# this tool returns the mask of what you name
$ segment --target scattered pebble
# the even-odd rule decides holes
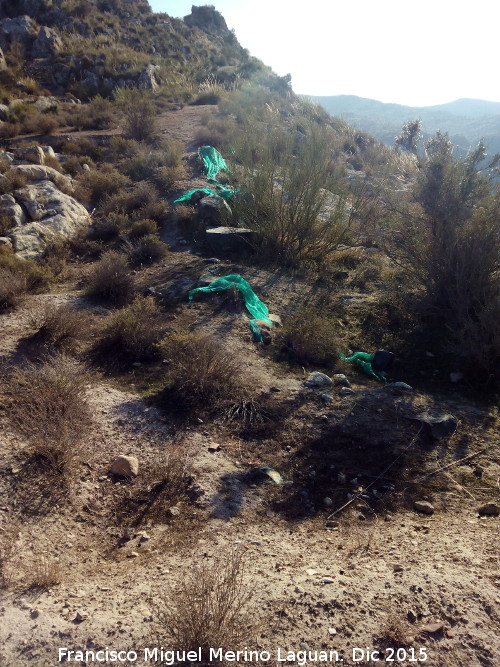
[[[429,502],[424,500],[418,500],[414,502],[413,507],[415,510],[426,514],[428,515],[432,515],[434,513],[435,509],[433,505]]]

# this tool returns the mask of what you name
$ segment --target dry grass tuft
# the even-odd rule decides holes
[[[209,662],[209,648],[220,647],[226,650],[237,650],[249,644],[249,627],[248,610],[252,595],[250,587],[244,582],[244,570],[245,562],[241,552],[235,551],[217,558],[214,562],[198,564],[192,567],[176,589],[161,592],[154,602],[154,612],[158,634],[162,636],[167,632],[176,649],[188,650],[194,647],[202,647],[202,665],[226,663],[215,661]]]
[[[30,325],[37,330],[37,336],[50,350],[55,351],[74,352],[88,329],[88,317],[86,313],[79,311],[68,305],[60,305],[48,304],[40,311],[33,314],[30,320]]]
[[[20,532],[20,525],[15,521],[11,521],[0,528],[0,589],[11,587],[17,570],[17,547],[16,543]]]
[[[63,355],[55,355],[36,365],[31,363],[15,368],[6,380],[10,419],[13,429],[28,442],[34,455],[46,462],[51,468],[63,474],[68,472],[70,465],[78,456],[82,442],[83,434],[87,433],[92,421],[90,410],[85,395],[89,377],[84,367],[76,361]]]
[[[276,339],[283,353],[294,362],[303,365],[316,365],[334,367],[338,359],[338,353],[340,346],[338,338],[338,328],[333,317],[318,313],[316,308],[306,306],[296,311],[286,322],[284,327],[278,333]]]
[[[102,255],[101,259],[96,264],[88,282],[87,293],[90,297],[115,305],[122,305],[131,300],[134,294],[135,290],[134,282],[126,256],[116,251],[108,251]]]

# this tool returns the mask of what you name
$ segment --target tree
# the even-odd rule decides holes
[[[395,142],[396,146],[401,148],[415,155],[416,156],[418,152],[418,144],[422,138],[421,129],[422,125],[420,120],[413,120],[405,123],[402,128],[401,134],[396,138]]]

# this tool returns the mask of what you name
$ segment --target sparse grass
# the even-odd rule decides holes
[[[17,257],[12,250],[8,248],[0,247],[0,311],[18,306],[28,292],[35,292],[48,286],[51,275],[50,270],[33,262],[23,260]]]
[[[9,268],[0,267],[0,310],[5,310],[16,307],[21,303],[25,296],[27,289],[27,283],[26,276]]]
[[[31,326],[37,330],[37,336],[49,350],[63,352],[73,352],[77,350],[80,343],[88,330],[88,317],[86,313],[78,310],[68,305],[60,305],[48,304],[40,311],[32,315],[30,322]]]
[[[40,364],[29,364],[14,368],[7,380],[7,389],[9,401],[9,415],[12,426],[18,434],[26,439],[35,455],[49,465],[51,469],[66,476],[80,451],[83,437],[87,432],[92,420],[85,394],[89,376],[84,367],[73,359],[58,354],[47,358]]]
[[[135,361],[141,361],[153,359],[159,355],[158,344],[164,335],[167,326],[165,318],[153,297],[137,297],[129,306],[112,314],[104,329],[100,335],[95,349],[97,353],[107,361],[114,359],[129,364]]]
[[[408,624],[398,613],[390,613],[381,626],[377,636],[378,641],[383,648],[397,648],[406,646],[408,643],[408,637],[412,634]]]
[[[24,587],[29,590],[48,590],[61,583],[62,579],[62,572],[60,563],[55,560],[48,560],[42,556],[36,559],[30,566],[24,583]]]
[[[87,294],[91,297],[113,305],[122,305],[130,301],[134,294],[135,290],[134,282],[126,256],[121,253],[114,251],[108,251],[102,255],[101,259],[96,263],[93,271],[89,279],[87,290]]]
[[[13,583],[17,569],[17,542],[20,531],[20,524],[16,521],[13,520],[0,527],[0,589],[9,588]]]
[[[175,648],[188,650],[192,646],[201,647],[202,655],[202,665],[215,664],[225,664],[225,662],[209,662],[209,649],[214,647],[235,650],[249,644],[249,607],[252,596],[250,587],[244,582],[244,572],[245,562],[241,552],[233,551],[228,554],[222,555],[210,563],[195,563],[174,589],[159,592],[155,597],[153,606],[158,636],[164,637],[166,633]]]

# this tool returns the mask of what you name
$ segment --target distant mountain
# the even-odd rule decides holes
[[[479,140],[483,139],[490,154],[500,152],[500,103],[475,99],[460,99],[446,104],[422,107],[414,107],[381,102],[352,95],[340,95],[338,96],[303,96],[323,106],[331,115],[342,117],[345,121],[361,130],[371,134],[388,145],[394,145],[395,138],[400,132],[403,123],[409,120],[418,119],[422,120],[424,139],[439,130],[447,132],[457,148],[457,153],[464,154],[471,146],[475,146]]]

